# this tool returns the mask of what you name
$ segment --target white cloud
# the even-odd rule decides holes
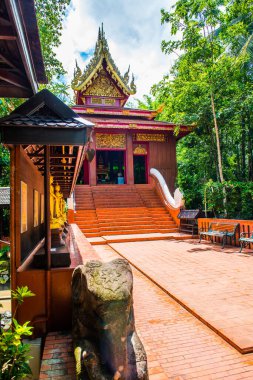
[[[80,54],[81,52],[90,53],[94,48],[97,38],[98,29],[102,22],[104,23],[104,30],[112,57],[122,74],[127,70],[129,63],[136,79],[137,91],[135,97],[140,98],[145,94],[149,93],[151,86],[161,80],[164,74],[168,73],[172,60],[161,52],[161,41],[169,38],[169,30],[168,25],[161,25],[161,17],[160,12],[161,8],[168,9],[175,1],[169,0],[72,0],[70,8],[64,24],[62,36],[62,44],[57,50],[57,55],[67,72],[67,83],[70,84],[73,74],[76,58],[82,71],[87,63],[87,58],[85,62]]]

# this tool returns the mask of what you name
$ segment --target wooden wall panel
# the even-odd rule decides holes
[[[50,329],[51,331],[55,331],[62,330],[71,329],[72,315],[71,289],[71,283],[73,268],[53,269],[51,272],[51,306]]]
[[[17,316],[18,322],[23,323],[29,320],[34,328],[34,334],[37,336],[41,336],[45,334],[45,332],[71,329],[72,317],[71,284],[73,268],[63,268],[61,269],[52,269],[50,275],[49,287],[50,289],[48,294],[47,291],[47,271],[43,270],[27,270],[22,272],[18,272],[16,278],[16,286],[28,286],[31,291],[35,294],[35,297],[27,298],[23,304],[18,310]],[[49,305],[47,302],[48,298],[50,300]],[[13,303],[13,308],[15,308],[15,303]]]
[[[17,318],[19,323],[23,323],[29,320],[34,327],[36,331],[35,332],[37,336],[42,336],[46,332],[47,316],[46,293],[46,271],[42,270],[32,270],[28,271],[18,272],[16,275],[16,286],[26,286],[36,295],[30,298],[26,298],[23,304],[18,309]],[[15,303],[13,302],[13,307],[15,307]]]
[[[174,136],[170,136],[168,142],[163,143],[159,142],[149,142],[149,169],[154,168],[160,171],[169,187],[170,191],[174,193],[175,187],[175,182],[177,173],[176,154],[176,140]]]
[[[19,178],[19,188],[20,186],[20,181],[24,181],[27,185],[28,211],[28,227],[27,231],[21,234],[21,261],[23,261],[32,250],[44,236],[44,222],[42,225],[40,222],[40,194],[44,194],[44,179],[40,173],[27,156],[21,147],[20,157]],[[37,190],[39,194],[39,225],[36,227],[34,227],[33,213],[33,205],[34,190]]]

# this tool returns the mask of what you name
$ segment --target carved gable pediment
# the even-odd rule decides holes
[[[130,95],[136,93],[136,87],[133,73],[130,79],[130,65],[124,75],[122,76],[111,56],[106,38],[102,27],[99,31],[97,42],[95,48],[94,55],[91,59],[83,72],[79,67],[77,63],[74,72],[74,77],[71,84],[76,93],[77,104],[94,104],[94,102],[90,101],[90,97],[96,97],[107,98],[111,101],[107,104],[103,99],[97,104],[106,105],[114,104],[120,106],[124,105]]]
[[[105,96],[108,97],[122,97],[122,94],[118,87],[114,84],[113,80],[109,77],[105,69],[102,69],[98,74],[98,75],[93,81],[91,85],[84,91],[82,95]]]

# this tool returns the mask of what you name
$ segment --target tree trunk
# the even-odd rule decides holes
[[[211,100],[212,110],[214,122],[214,126],[216,138],[217,153],[218,161],[218,165],[220,181],[222,184],[224,181],[223,173],[222,162],[221,154],[220,143],[219,132],[217,120],[215,110],[214,97],[212,92],[211,95]]]
[[[216,176],[216,180],[219,181],[219,172],[217,159],[215,138],[213,132],[213,128],[208,124],[207,128],[210,138],[210,152],[209,150],[210,158],[209,162],[210,168],[212,168],[214,164],[214,168]],[[210,178],[213,176],[209,175]],[[210,171],[209,173],[211,173]]]
[[[252,134],[253,136],[251,123],[250,112],[248,115],[248,129],[249,127],[248,134],[248,180],[251,181],[253,180],[253,165],[252,148]]]
[[[246,143],[245,145],[246,139],[245,121],[245,117],[243,113],[242,117],[242,121],[241,125],[242,127],[241,142],[241,153],[242,161],[241,174],[240,176],[244,182],[246,179]]]
[[[220,141],[218,125],[215,110],[213,91],[211,94],[211,99],[212,111],[213,115],[215,132],[216,138],[217,153],[218,161],[218,165],[220,181],[223,185],[224,181],[223,170],[222,165],[222,161],[220,145]],[[222,187],[223,195],[223,200],[224,210],[225,218],[227,215],[227,199],[225,186]]]

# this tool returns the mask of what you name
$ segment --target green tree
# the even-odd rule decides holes
[[[221,26],[224,19],[222,9],[226,1],[218,0],[180,0],[175,5],[174,12],[167,12],[162,9],[162,22],[170,23],[171,31],[172,36],[179,33],[183,35],[176,41],[163,41],[162,46],[163,51],[167,53],[171,53],[177,49],[184,51],[183,59],[180,60],[180,68],[184,67],[184,75],[185,81],[198,87],[202,92],[204,91],[209,99],[210,106],[212,113],[216,142],[219,179],[222,183],[224,181],[218,121],[217,119],[216,98],[218,90],[217,86],[220,72],[217,67],[224,51],[224,46],[219,38],[220,34],[215,33],[216,29]],[[193,71],[198,74],[193,76]]]
[[[176,61],[170,73],[164,76],[163,80],[152,88],[152,93],[155,97],[156,103],[166,105],[160,117],[164,120],[170,120],[179,125],[183,123],[196,125],[195,131],[178,143],[178,183],[184,192],[188,207],[197,207],[203,200],[206,183],[217,181],[223,185],[217,187],[224,193],[228,191],[229,200],[231,197],[231,180],[236,182],[235,189],[241,188],[243,193],[246,188],[241,183],[252,179],[252,112],[253,108],[252,97],[252,70],[251,37],[253,29],[252,4],[247,0],[239,1],[197,0],[179,0],[169,13],[162,9],[162,21],[170,25],[172,37],[170,41],[163,41],[162,46],[163,51],[168,54],[176,53],[179,57]]]
[[[53,80],[59,80],[65,73],[62,63],[58,60],[56,56],[55,49],[60,45],[61,41],[60,39],[63,26],[64,19],[68,5],[70,4],[70,0],[35,0],[35,4],[37,20],[39,30],[41,46],[43,54],[44,62],[47,76],[49,83]]]

